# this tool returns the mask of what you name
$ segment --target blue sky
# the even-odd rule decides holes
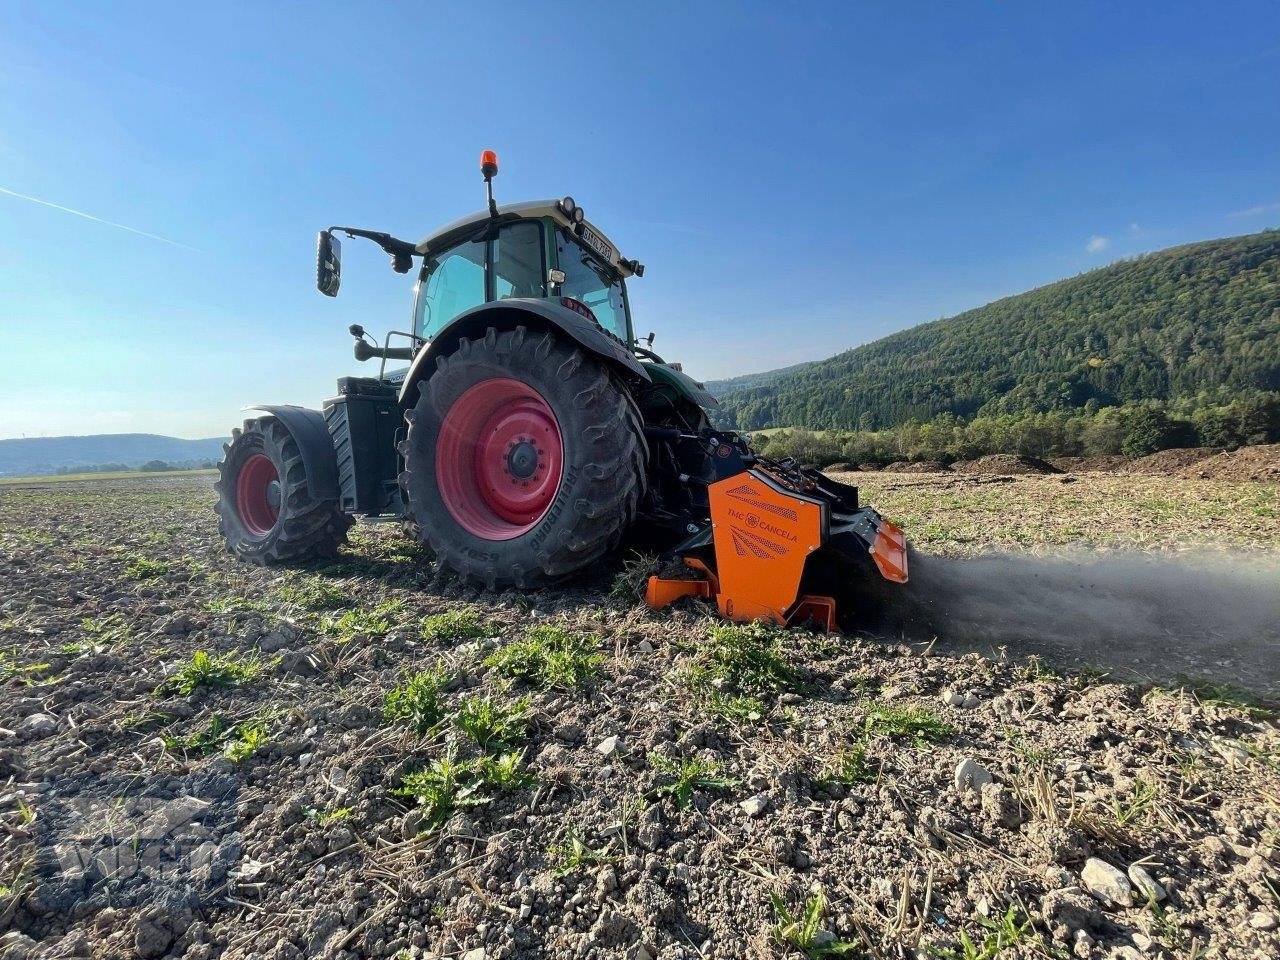
[[[1280,7],[1275,4],[688,4],[342,3],[256,4],[0,3],[0,304],[1,436],[140,431],[199,437],[225,433],[251,401],[319,403],[339,375],[357,372],[345,326],[356,321],[377,332],[408,324],[411,281],[392,273],[378,249],[348,240],[341,297],[330,301],[313,290],[314,231],[333,223],[358,224],[412,238],[483,204],[476,156],[490,146],[503,158],[496,191],[503,201],[573,194],[622,249],[649,266],[631,290],[637,328],[657,331],[656,349],[704,379],[756,371],[818,357],[1138,252],[1280,225]],[[86,212],[94,221],[22,197]]]

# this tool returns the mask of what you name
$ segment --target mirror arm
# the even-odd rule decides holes
[[[411,257],[417,254],[416,244],[393,237],[387,233],[342,226],[332,226],[329,232],[340,231],[351,237],[356,237],[368,239],[374,242],[394,258],[403,257]]]

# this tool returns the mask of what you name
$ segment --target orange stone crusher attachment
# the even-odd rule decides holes
[[[873,509],[859,505],[857,488],[791,463],[756,458],[753,466],[708,485],[710,521],[672,552],[663,575],[655,574],[648,579],[645,598],[650,607],[663,607],[686,595],[714,599],[722,616],[738,622],[766,620],[783,626],[809,622],[829,631],[837,628],[837,600],[849,578],[877,575],[898,585],[908,581],[907,543],[900,529]]]

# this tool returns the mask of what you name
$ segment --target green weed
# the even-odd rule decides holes
[[[426,641],[436,643],[456,642],[485,637],[489,632],[482,624],[479,616],[475,611],[463,609],[444,612],[428,616],[423,620],[420,630],[421,637]]]
[[[105,649],[116,644],[131,641],[134,637],[134,633],[128,620],[120,614],[111,614],[103,618],[86,617],[81,620],[81,627],[91,639],[90,643],[93,647]]]
[[[509,749],[517,745],[524,739],[530,701],[527,696],[507,705],[496,704],[490,696],[465,698],[453,719],[454,725],[473,739],[482,750],[489,752],[495,749]]]
[[[167,573],[170,569],[170,564],[163,561],[154,560],[137,554],[132,554],[127,557],[128,562],[123,572],[125,577],[132,580],[142,580],[160,577]]]
[[[677,806],[683,808],[689,806],[696,791],[727,791],[738,786],[739,780],[718,775],[722,766],[716,763],[695,758],[686,758],[676,761],[654,754],[650,763],[669,781],[659,785],[656,791],[658,795],[671,797]]]
[[[50,671],[50,664],[42,662],[23,664],[19,662],[15,648],[11,651],[0,651],[0,682],[15,682],[21,685],[26,686],[45,682],[47,678],[40,676]]]
[[[649,575],[657,563],[657,554],[646,554],[633,551],[630,557],[623,561],[621,570],[615,576],[612,582],[609,595],[613,601],[630,606],[635,604],[643,597]]]
[[[220,655],[212,655],[202,649],[193,653],[190,661],[184,665],[159,688],[166,691],[173,691],[186,696],[198,687],[233,687],[252,681],[259,675],[261,668],[256,657],[242,660],[233,652]]]
[[[388,600],[368,609],[356,608],[347,610],[340,614],[328,614],[321,619],[319,626],[321,632],[338,644],[345,644],[360,638],[386,634],[394,624],[394,620],[403,610],[403,600]]]
[[[800,952],[812,960],[823,958],[849,955],[860,948],[857,944],[840,940],[822,929],[821,924],[826,908],[825,895],[819,890],[815,889],[798,914],[793,912],[777,894],[770,894],[775,916],[775,924],[771,932],[776,941]]]
[[[186,736],[181,736],[166,732],[158,734],[166,750],[172,752],[194,753],[202,756],[218,751],[234,730],[234,725],[229,726],[222,715],[215,713],[203,729]]]
[[[800,692],[804,687],[799,675],[781,654],[782,632],[758,622],[748,624],[723,624],[712,627],[708,639],[699,646],[694,665],[689,671],[690,682],[696,686],[715,685],[722,689],[745,693]]]
[[[864,732],[867,737],[884,736],[890,738],[911,738],[919,746],[944,739],[954,734],[954,728],[944,722],[938,714],[924,708],[878,706],[872,708],[864,722]]]
[[[1132,789],[1123,797],[1113,796],[1110,802],[1111,811],[1117,824],[1123,827],[1135,822],[1146,822],[1154,811],[1154,806],[1160,795],[1159,787],[1147,781],[1138,781]]]
[[[251,721],[237,725],[224,744],[223,753],[232,762],[240,763],[250,758],[269,742],[270,738],[266,726],[258,721]]]
[[[1258,702],[1257,698],[1245,691],[1228,683],[1188,677],[1180,674],[1176,679],[1181,688],[1191,692],[1202,705],[1232,708],[1258,719],[1272,719],[1277,717],[1277,711]]]
[[[308,610],[328,610],[349,607],[353,599],[347,591],[322,578],[308,576],[283,585],[277,591],[282,600]]]
[[[846,786],[874,782],[878,773],[869,760],[867,748],[863,743],[852,747],[842,748],[827,768],[823,771],[822,778],[827,781],[842,784]]]
[[[353,807],[344,807],[328,810],[320,810],[316,808],[308,808],[303,812],[307,818],[320,825],[324,826],[348,820],[354,811]]]
[[[486,757],[474,760],[459,761],[452,752],[444,757],[431,762],[427,768],[405,775],[400,787],[393,791],[395,795],[414,799],[422,809],[424,822],[429,829],[440,826],[458,809],[485,804],[492,800],[491,790],[512,789],[527,782],[527,776],[518,771],[518,756],[508,755],[498,758]]]
[[[212,599],[204,602],[203,607],[205,611],[215,615],[230,615],[246,613],[256,613],[266,615],[274,615],[275,609],[267,602],[239,596],[229,597]]]
[[[959,947],[938,952],[937,956],[946,960],[992,960],[1007,948],[1015,946],[1034,935],[1032,921],[1028,918],[1019,922],[1017,909],[1011,906],[999,919],[977,916],[976,921],[988,931],[980,944],[975,944],[964,929],[959,934]]]
[[[571,689],[592,676],[604,658],[597,650],[594,638],[583,637],[552,626],[535,626],[526,630],[523,637],[502,647],[485,659],[484,664],[510,677],[523,679],[540,688]]]
[[[587,867],[609,863],[614,859],[603,851],[590,848],[581,839],[577,832],[571,829],[565,843],[552,845],[548,849],[548,855],[553,865],[552,873],[556,876],[564,876]]]
[[[409,727],[419,737],[427,735],[440,723],[444,715],[440,696],[450,679],[443,665],[437,664],[433,669],[405,676],[405,680],[385,695],[382,715],[387,723]]]

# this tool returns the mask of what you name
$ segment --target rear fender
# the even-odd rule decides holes
[[[416,400],[416,387],[431,375],[437,357],[449,353],[463,337],[481,337],[489,326],[505,331],[523,325],[532,329],[553,329],[575,341],[580,347],[608,363],[624,375],[646,381],[652,380],[649,373],[625,345],[585,317],[553,300],[528,298],[512,298],[482,305],[462,313],[441,330],[429,344],[415,356],[401,389],[399,400],[402,407],[411,406]]]
[[[292,405],[255,405],[246,409],[263,411],[275,417],[285,426],[299,447],[307,478],[309,494],[313,500],[338,500],[339,494],[336,454],[323,414],[319,411]]]

